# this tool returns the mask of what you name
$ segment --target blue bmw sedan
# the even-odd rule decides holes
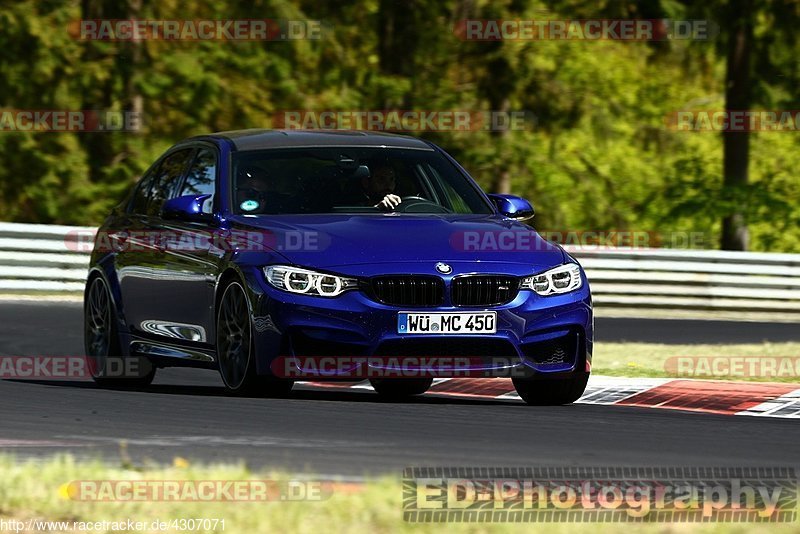
[[[563,404],[578,400],[586,387],[591,365],[593,322],[591,295],[585,273],[576,260],[558,246],[542,239],[528,223],[535,213],[528,202],[512,195],[486,194],[453,158],[431,142],[405,136],[366,132],[243,130],[193,137],[171,147],[148,170],[97,231],[85,293],[85,347],[97,382],[107,386],[142,386],[151,383],[157,368],[180,365],[218,369],[227,391],[232,394],[287,395],[296,380],[369,380],[377,393],[394,398],[424,393],[438,376],[511,377],[518,394],[529,404]],[[129,372],[113,372],[120,361]]]

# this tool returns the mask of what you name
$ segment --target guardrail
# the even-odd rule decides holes
[[[88,269],[89,254],[79,249],[77,239],[79,235],[87,236],[96,229],[89,227],[81,227],[34,224],[24,224],[0,222],[0,292],[13,293],[21,292],[34,293],[48,292],[69,293],[82,293]]]
[[[796,313],[800,318],[800,254],[789,254],[667,249],[604,249],[585,247],[565,247],[583,264],[590,282],[597,307],[607,306],[668,309],[689,309],[746,312],[767,312]]]
[[[785,254],[666,249],[631,249],[576,246],[566,246],[567,250],[582,262],[590,280],[595,303],[598,308],[620,308],[686,310],[713,310],[739,313],[748,312],[772,312],[800,318],[800,254]],[[88,238],[95,229],[83,227],[7,223],[0,223],[0,292],[80,294],[83,290],[90,255],[85,251]]]

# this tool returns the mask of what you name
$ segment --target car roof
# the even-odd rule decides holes
[[[226,139],[233,143],[237,151],[246,151],[277,148],[332,147],[348,146],[381,147],[433,150],[429,144],[419,139],[409,136],[380,132],[370,132],[351,130],[282,130],[260,129],[248,129],[244,130],[226,131],[197,137],[191,139],[208,138]]]

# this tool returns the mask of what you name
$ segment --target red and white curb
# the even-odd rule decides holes
[[[800,386],[796,384],[745,382],[659,378],[638,378],[591,376],[584,395],[576,403],[583,404],[629,406],[666,409],[718,414],[800,419]],[[462,378],[437,378],[425,396],[448,396],[465,398],[522,402],[509,379],[491,378],[468,379]],[[304,386],[316,389],[373,390],[368,381],[355,382],[301,382]]]

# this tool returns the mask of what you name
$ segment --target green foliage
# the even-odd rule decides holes
[[[800,147],[800,133],[765,132],[751,135],[750,184],[739,188],[723,187],[721,134],[672,131],[664,119],[675,110],[724,109],[725,32],[710,41],[629,42],[619,41],[463,41],[454,34],[454,25],[464,18],[541,19],[637,17],[642,18],[719,18],[729,0],[715,0],[700,7],[683,1],[479,0],[360,0],[356,2],[265,0],[185,3],[175,0],[71,1],[23,0],[3,3],[0,13],[0,109],[131,110],[141,103],[145,119],[141,133],[1,133],[0,140],[0,208],[4,220],[95,225],[160,153],[181,138],[210,131],[271,126],[275,113],[284,110],[522,110],[537,118],[523,131],[418,132],[453,153],[486,189],[507,188],[532,200],[537,208],[536,227],[548,230],[627,230],[657,232],[706,232],[705,247],[718,246],[721,216],[740,209],[749,225],[753,250],[800,251],[800,184],[795,169]],[[258,18],[322,20],[323,39],[285,42],[85,42],[74,39],[66,30],[80,18],[132,18],[150,19],[219,19]],[[800,78],[796,30],[800,8],[787,0],[759,0],[753,91],[761,109],[798,109],[797,82]]]

